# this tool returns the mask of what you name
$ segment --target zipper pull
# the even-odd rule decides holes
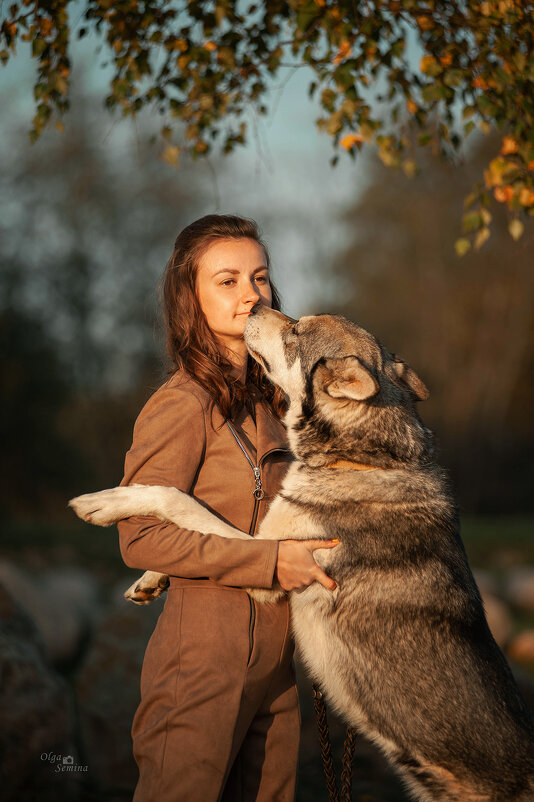
[[[255,489],[253,492],[255,499],[260,500],[264,498],[264,492],[262,488],[261,476],[260,467],[255,467],[253,468],[255,479]]]

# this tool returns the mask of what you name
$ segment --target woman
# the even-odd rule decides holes
[[[326,545],[324,541],[292,541],[230,540],[177,527],[153,518],[136,517],[119,523],[121,552],[128,567],[156,570],[171,576],[165,606],[147,648],[141,678],[141,701],[132,726],[134,753],[140,772],[134,802],[287,801],[294,799],[300,720],[294,673],[287,601],[257,606],[242,587],[271,587],[275,579],[287,590],[306,587],[316,580],[333,590],[336,584],[314,562],[312,550]],[[284,411],[283,395],[267,381],[259,366],[248,357],[243,337],[247,316],[258,301],[278,309],[279,298],[269,279],[269,257],[254,222],[234,216],[208,215],[185,228],[178,237],[164,277],[164,303],[168,351],[176,371],[148,401],[135,423],[132,447],[126,456],[124,482],[174,486],[195,496],[225,520],[253,536],[270,500],[278,490],[290,460],[281,415]]]

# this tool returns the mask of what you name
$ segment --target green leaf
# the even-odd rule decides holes
[[[39,37],[38,37],[33,40],[32,45],[32,55],[35,57],[39,57],[43,53],[47,46],[47,44],[45,40]]]
[[[434,84],[430,84],[423,87],[421,94],[423,99],[425,103],[430,103],[437,102],[447,96],[447,92],[446,87],[439,85]]]
[[[462,219],[463,227],[463,231],[469,231],[476,230],[481,227],[482,223],[483,223],[482,218],[479,212],[469,212],[471,213],[464,214]]]
[[[446,71],[445,75],[443,77],[443,81],[447,86],[452,87],[457,87],[464,83],[466,79],[466,75],[463,70],[455,69],[451,69]]]
[[[470,119],[464,126],[464,134],[466,138],[476,126],[474,122]]]

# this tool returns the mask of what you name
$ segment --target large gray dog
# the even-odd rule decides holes
[[[333,594],[318,583],[291,595],[292,620],[298,650],[313,679],[320,684],[336,712],[378,744],[403,777],[414,799],[453,802],[505,802],[534,800],[534,726],[503,655],[492,638],[459,534],[457,514],[443,471],[433,462],[431,434],[415,412],[415,403],[429,395],[423,383],[405,363],[389,353],[367,331],[337,316],[304,317],[298,322],[263,306],[246,322],[245,339],[250,352],[288,397],[289,407],[285,420],[294,461],[256,536],[260,538],[340,538],[337,549],[314,551],[317,560],[338,585]],[[193,498],[173,488],[133,486],[78,497],[70,504],[87,521],[105,525],[131,515],[154,515],[186,527],[230,537],[249,537],[218,519]],[[275,601],[284,591],[251,589],[250,593],[261,602]],[[135,585],[139,589],[165,585],[161,577],[150,574]]]

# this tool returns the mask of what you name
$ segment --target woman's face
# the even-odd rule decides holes
[[[242,341],[246,320],[253,306],[259,301],[270,307],[272,299],[267,263],[263,248],[252,238],[218,240],[210,245],[199,261],[196,282],[197,296],[210,328],[219,340],[234,352],[238,341]]]

